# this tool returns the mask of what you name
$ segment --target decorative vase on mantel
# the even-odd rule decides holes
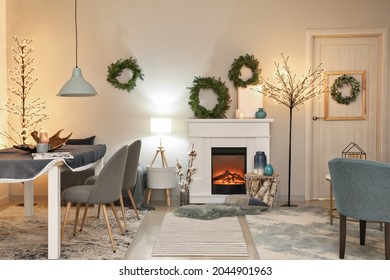
[[[264,110],[263,108],[259,108],[257,112],[255,113],[255,117],[260,119],[264,119],[267,115],[267,114]]]

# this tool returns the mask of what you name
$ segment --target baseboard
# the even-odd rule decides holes
[[[288,200],[288,196],[286,195],[281,195],[277,194],[276,200],[277,204],[283,204],[287,202]],[[290,200],[290,202],[296,201],[295,202],[301,201],[305,201],[305,199],[304,195],[291,195]]]
[[[12,195],[9,197],[9,201],[16,202],[20,202],[18,201],[23,202],[24,200],[24,196],[22,195]],[[35,202],[39,201],[43,201],[47,202],[48,201],[48,197],[45,195],[34,195],[34,200]]]

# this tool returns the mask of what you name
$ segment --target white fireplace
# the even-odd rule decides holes
[[[254,165],[254,156],[256,151],[264,151],[267,156],[267,159],[270,163],[270,125],[274,119],[188,119],[188,127],[189,145],[193,144],[197,154],[194,165],[197,169],[190,188],[190,203],[223,203],[227,195],[212,194],[211,186],[212,184],[211,174],[212,166],[212,148],[225,147],[245,147],[247,152],[246,161],[247,173],[252,173]]]

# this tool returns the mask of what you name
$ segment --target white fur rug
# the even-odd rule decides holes
[[[135,213],[132,209],[127,209],[126,215],[129,228],[124,237],[120,234],[118,226],[113,216],[111,209],[108,209],[114,240],[116,244],[116,253],[113,252],[103,214],[97,219],[95,210],[90,207],[83,231],[77,231],[76,236],[73,237],[74,209],[71,211],[61,248],[61,259],[91,260],[106,259],[123,259],[147,211],[140,211],[141,220],[137,220]],[[17,206],[12,206],[0,212],[0,259],[47,259],[47,208],[40,206],[34,206],[34,217],[24,217],[23,212],[23,207]],[[118,214],[121,219],[120,210],[118,206]],[[63,214],[65,209],[61,209]]]

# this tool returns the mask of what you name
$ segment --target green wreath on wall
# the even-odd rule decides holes
[[[138,65],[136,60],[131,57],[128,59],[119,59],[116,63],[112,63],[108,68],[108,72],[107,81],[115,87],[119,89],[126,90],[129,92],[136,87],[136,81],[139,79],[143,80],[144,73],[143,75],[141,68]],[[118,82],[118,78],[126,68],[132,71],[132,77],[125,83]]]
[[[360,92],[360,83],[354,77],[347,75],[344,74],[336,79],[333,84],[331,88],[331,95],[334,100],[338,103],[347,105],[355,101]],[[339,88],[341,88],[345,85],[349,85],[351,86],[350,95],[348,96],[342,96],[342,94],[339,90]]]
[[[240,87],[244,87],[245,88],[249,85],[259,84],[259,76],[261,71],[259,68],[259,61],[252,55],[247,54],[244,56],[240,56],[239,58],[235,59],[231,66],[231,68],[228,73],[229,78],[233,83],[236,88]],[[250,69],[252,76],[246,80],[245,81],[241,79],[241,71],[244,66]]]
[[[204,78],[200,77],[195,77],[193,82],[193,86],[188,88],[190,91],[190,100],[188,103],[197,118],[207,119],[211,119],[213,118],[217,119],[222,118],[226,118],[226,111],[229,109],[231,101],[229,91],[224,82],[222,82],[220,78],[218,80],[213,77],[208,77]],[[218,98],[217,97],[218,102],[212,110],[209,110],[200,104],[199,94],[202,89],[210,89],[217,94]]]

